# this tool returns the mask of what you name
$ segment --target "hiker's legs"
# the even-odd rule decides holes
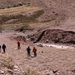
[[[28,56],[30,56],[30,51],[28,51]]]
[[[0,48],[0,52],[1,54],[1,50]]]
[[[19,50],[21,48],[19,44],[18,47]]]
[[[4,54],[5,52],[5,47],[3,50]]]
[[[37,55],[37,53],[35,51],[34,54],[35,58]]]

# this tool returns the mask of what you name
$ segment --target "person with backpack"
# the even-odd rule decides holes
[[[6,51],[5,48],[6,50],[6,45],[4,44],[2,45],[3,53],[7,52]]]
[[[37,52],[36,54],[37,50],[34,46],[33,49],[34,57],[38,56],[37,55]]]
[[[31,56],[30,53],[31,49],[29,45],[26,50],[27,50],[27,55],[30,56]]]
[[[20,41],[18,41],[17,44],[18,49],[21,49],[20,45]]]

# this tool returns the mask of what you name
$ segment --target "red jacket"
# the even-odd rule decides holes
[[[33,52],[36,52],[38,50],[35,48],[33,48]]]
[[[17,44],[20,45],[20,42],[18,40]]]

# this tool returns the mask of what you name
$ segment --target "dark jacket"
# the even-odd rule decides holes
[[[6,47],[6,45],[4,43],[2,46],[2,49],[5,49]]]
[[[26,50],[29,51],[31,50],[29,46],[28,47]]]

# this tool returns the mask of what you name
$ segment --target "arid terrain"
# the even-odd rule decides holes
[[[0,75],[75,75],[75,1],[73,0],[34,0],[0,0],[0,44],[2,47],[2,44],[6,44],[6,53],[3,53],[3,51],[1,48],[0,59]],[[26,49],[29,45],[31,48],[31,56],[29,57],[28,58]],[[32,52],[34,45],[37,49],[37,55],[38,56],[34,57],[33,50]],[[17,41],[20,41],[21,43],[21,48],[19,51],[17,48]]]
[[[5,72],[1,75],[8,75],[6,74],[13,75],[19,75],[17,74],[24,75],[74,75],[75,73],[75,60],[73,59],[75,59],[74,55],[75,57],[75,48],[74,46],[58,45],[53,46],[51,45],[50,47],[46,45],[40,44],[34,44],[28,40],[27,40],[24,38],[23,40],[22,37],[20,36],[25,36],[24,33],[12,32],[4,32],[0,34],[0,44],[1,46],[4,42],[5,43],[7,47],[6,49],[6,53],[4,54],[1,53],[3,52],[1,49],[0,58],[1,61],[0,62],[1,65],[0,70],[0,74],[3,72],[1,71]],[[31,57],[29,57],[28,58],[26,49],[29,44],[31,48]],[[34,57],[33,54],[32,50],[34,46],[37,48],[37,57]],[[17,48],[17,41],[19,38],[20,42],[21,42],[21,48],[19,51]],[[17,37],[18,38],[18,39],[17,39],[13,39]],[[23,41],[24,39],[26,40],[25,42]],[[30,74],[25,74],[28,73]],[[58,47],[59,46],[61,47]]]

